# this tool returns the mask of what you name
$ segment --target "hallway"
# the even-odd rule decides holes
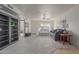
[[[58,48],[75,48],[73,46],[69,45],[63,45],[62,43],[56,42],[49,36],[40,36],[32,35],[29,37],[25,37],[25,38],[21,36],[19,41],[18,41],[15,43],[0,51],[0,53],[4,54],[8,54],[6,53],[11,54],[35,54],[33,53],[38,54],[45,54],[49,53],[54,52],[55,49]]]

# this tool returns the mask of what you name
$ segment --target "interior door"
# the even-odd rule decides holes
[[[24,27],[25,29],[24,24],[25,23],[24,20],[21,20],[20,23],[20,34],[23,35],[24,35]]]

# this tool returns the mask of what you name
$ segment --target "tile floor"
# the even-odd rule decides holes
[[[16,43],[15,43],[0,51],[0,54],[50,54],[51,52],[52,51],[53,51],[57,48],[76,48],[74,46],[66,44],[64,46],[63,44],[59,42],[55,42],[50,36],[41,36],[31,35],[30,37],[26,37],[20,36],[19,42],[18,40]]]

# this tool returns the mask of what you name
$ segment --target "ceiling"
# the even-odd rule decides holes
[[[53,18],[60,15],[65,12],[69,10],[71,8],[75,6],[76,5],[70,4],[15,4],[14,6],[21,10],[27,18],[28,18],[28,17],[33,19],[34,18],[40,18],[42,14],[46,11],[48,15],[52,18]]]

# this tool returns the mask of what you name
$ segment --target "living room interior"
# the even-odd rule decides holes
[[[13,7],[14,7],[14,11],[18,14],[18,32],[17,30],[18,34],[18,38],[15,39],[19,39],[11,44],[11,40],[9,40],[10,44],[4,47],[1,46],[0,54],[61,54],[66,53],[64,54],[68,53],[69,55],[69,53],[73,54],[75,53],[79,53],[79,48],[78,50],[79,44],[79,31],[78,33],[79,27],[78,29],[79,23],[79,5],[77,4],[14,4],[10,5],[7,5],[12,8]],[[14,27],[16,26],[14,25],[16,25],[14,21],[12,22],[11,23],[12,25],[11,26]],[[3,14],[4,11],[0,10],[1,11],[0,14],[7,15],[8,13],[4,14],[6,13]],[[9,28],[9,32],[11,31],[12,28]],[[10,17],[11,20],[13,16]],[[11,35],[9,35],[10,37],[8,38],[11,38]],[[0,30],[1,31],[2,31],[1,27]],[[15,20],[17,19],[12,19],[14,20]],[[10,24],[9,22],[9,27],[10,25]],[[6,4],[5,6],[7,7]],[[16,18],[15,16],[14,18]],[[10,33],[8,33],[10,34],[12,33]]]

